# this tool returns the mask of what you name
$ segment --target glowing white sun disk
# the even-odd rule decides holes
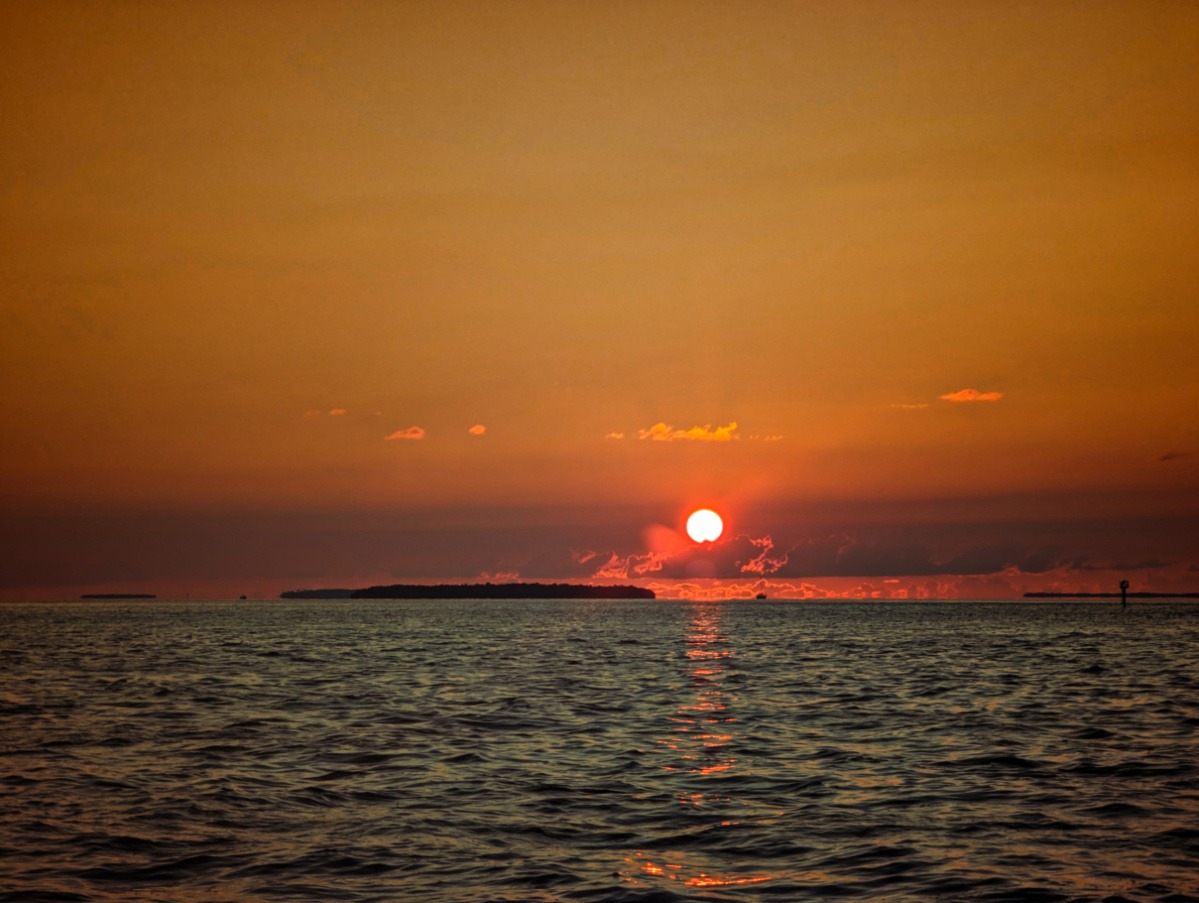
[[[688,518],[686,525],[686,530],[691,539],[698,543],[709,541],[714,541],[719,538],[723,530],[723,522],[721,517],[715,512],[709,509],[699,509],[692,513]]]

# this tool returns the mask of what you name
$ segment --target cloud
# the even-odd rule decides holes
[[[713,429],[710,424],[703,426],[694,426],[688,430],[676,429],[671,425],[660,422],[649,428],[640,430],[638,434],[639,439],[657,441],[689,441],[724,442],[739,439],[737,421],[732,421],[727,425]]]
[[[615,553],[611,553],[609,559],[597,570],[592,574],[592,578],[603,579],[627,578],[629,569],[627,560],[621,558]]]
[[[927,403],[893,403],[889,406],[894,409],[903,410],[924,410],[931,406]],[[941,396],[944,398],[949,398],[949,396]],[[965,391],[972,391],[970,390],[962,390]]]
[[[655,527],[645,532],[646,550],[629,554],[608,551],[602,556],[594,556],[593,564],[602,562],[590,575],[597,579],[627,579],[653,576],[662,579],[687,579],[732,577],[747,573],[765,576],[773,573],[786,564],[786,554],[771,556],[775,542],[769,537],[755,538],[744,535],[731,536],[700,546],[680,538],[677,532],[664,527]]]
[[[658,581],[649,581],[642,584],[656,592],[659,598],[717,600],[742,599],[753,599],[759,592],[772,598],[791,599],[814,599],[841,598],[852,595],[862,595],[839,587],[828,587],[806,582],[785,582],[758,578],[754,580],[714,580],[701,583],[685,581],[662,582]]]
[[[760,555],[741,566],[741,573],[754,573],[765,576],[775,573],[787,564],[788,557],[785,552],[779,557],[772,558],[768,555],[774,548],[774,543],[770,535],[759,538],[748,538],[750,543],[761,550]]]
[[[335,408],[328,411],[329,416],[339,416],[344,415],[348,412],[343,408]]]
[[[1105,563],[1078,563],[1074,565],[1077,570],[1088,571],[1121,571],[1152,570],[1165,568],[1170,566],[1174,563],[1155,558],[1137,561]]]
[[[957,403],[984,402],[994,402],[1000,400],[1004,393],[1000,392],[980,392],[976,389],[966,388],[953,393],[946,394],[939,396],[941,400]]]
[[[625,434],[622,432],[611,432],[606,434],[605,438],[613,440],[622,440],[625,438]]]
[[[422,440],[426,437],[426,432],[422,427],[416,426],[412,426],[405,429],[395,431],[391,434],[384,437],[386,441],[397,440]]]
[[[1059,568],[1081,569],[1087,560],[1067,555],[1050,545],[983,542],[945,553],[928,544],[891,534],[863,540],[852,531],[833,530],[827,534],[781,542],[775,535],[732,535],[701,547],[689,542],[660,542],[648,533],[642,552],[623,550],[571,555],[577,567],[590,567],[590,576],[599,579],[651,577],[670,580],[706,578],[733,579],[754,576],[779,580],[921,578],[1010,573],[1024,576],[1044,574]],[[1152,562],[1137,563],[1147,568]]]
[[[1068,564],[1076,565],[1052,547],[1041,545],[1025,546],[1008,543],[981,543],[954,554],[938,554],[928,545],[894,536],[869,541],[860,539],[852,533],[835,532],[827,536],[808,538],[787,549],[774,573],[777,577],[849,577],[870,578],[893,577],[924,577],[942,575],[990,574],[1013,570],[1025,574],[1040,574]]]
[[[476,424],[470,428],[469,427],[468,433],[473,436],[481,436],[485,434],[487,427],[482,424]]]
[[[1163,463],[1187,457],[1189,457],[1191,453],[1187,452],[1168,452],[1160,457],[1159,461]]]
[[[661,571],[670,557],[669,553],[649,551],[643,554],[633,554],[623,557],[613,552],[606,561],[592,576],[597,579],[627,579]]]
[[[521,576],[519,572],[515,570],[500,570],[493,572],[485,570],[479,573],[478,579],[490,582],[503,583],[511,583],[521,581]]]

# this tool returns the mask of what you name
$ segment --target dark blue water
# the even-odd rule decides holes
[[[1013,900],[1199,901],[1199,605],[1001,603],[363,602],[0,604],[0,901],[340,901]]]

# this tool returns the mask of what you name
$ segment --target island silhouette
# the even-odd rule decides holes
[[[307,589],[284,591],[279,597],[285,599],[575,599],[655,599],[656,595],[652,590],[626,585],[613,586],[555,583],[508,583],[500,584],[484,583],[480,584],[441,584],[427,585],[407,584],[379,585],[358,589]]]

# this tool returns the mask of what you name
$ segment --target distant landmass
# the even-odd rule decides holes
[[[651,590],[630,586],[608,586],[575,584],[509,583],[499,584],[486,583],[482,584],[456,584],[423,585],[403,584],[373,586],[355,590],[337,589],[287,591],[281,594],[282,599],[338,599],[343,598],[366,599],[655,599],[657,595]]]
[[[158,598],[153,594],[127,593],[92,593],[81,595],[80,599],[153,599]]]
[[[1024,598],[1113,598],[1117,599],[1121,598],[1121,593],[1100,593],[1082,592],[1072,593],[1050,592],[1026,592]],[[1126,598],[1133,599],[1158,598],[1199,598],[1199,592],[1178,593],[1129,592]]]

